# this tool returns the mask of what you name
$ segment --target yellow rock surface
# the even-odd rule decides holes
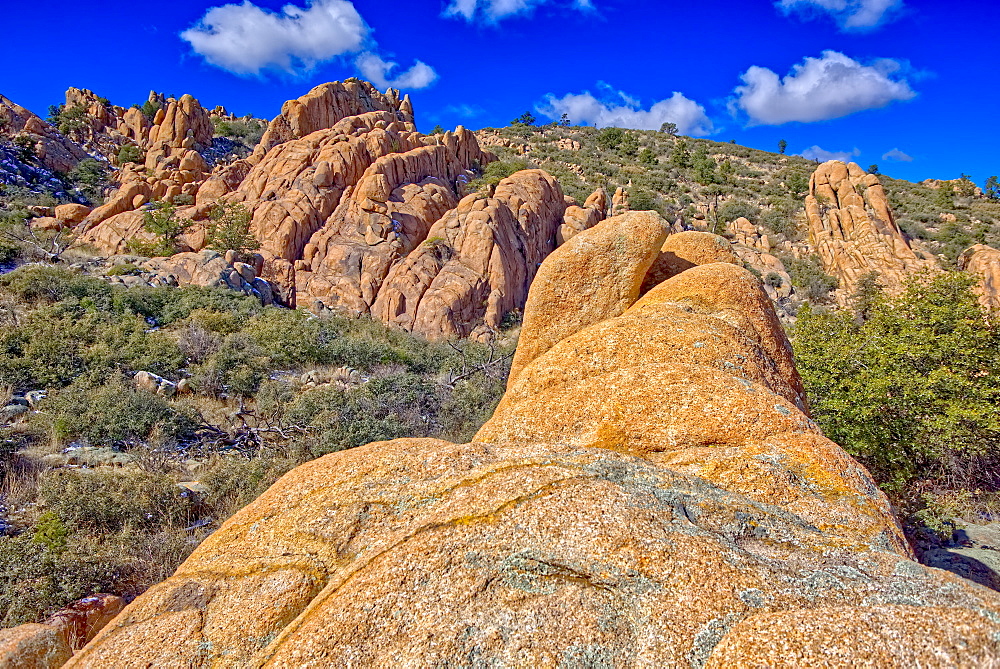
[[[976,290],[979,295],[980,303],[985,307],[991,309],[1000,309],[1000,250],[982,244],[978,244],[969,248],[960,256],[959,261],[960,268],[977,276],[979,281]]]
[[[718,262],[742,265],[727,239],[720,236],[704,232],[692,231],[685,231],[668,236],[659,254],[648,271],[640,292],[645,293],[662,282],[694,266]]]

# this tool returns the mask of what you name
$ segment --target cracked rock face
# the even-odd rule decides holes
[[[545,259],[527,298],[523,341],[535,343],[520,354],[502,405],[469,445],[429,439],[399,439],[329,455],[296,468],[207,539],[171,578],[139,597],[67,666],[693,666],[987,666],[1000,662],[1000,594],[915,562],[885,499],[865,470],[810,422],[789,350],[767,295],[744,269],[728,263],[694,264],[639,296],[648,269],[660,255],[667,223],[644,211],[610,219],[575,236]],[[677,257],[695,258],[678,244]]]
[[[825,271],[840,281],[840,288],[853,294],[861,277],[869,272],[877,272],[881,283],[891,292],[899,291],[907,277],[919,271],[938,269],[937,262],[932,258],[918,257],[896,224],[884,189],[876,175],[868,174],[855,163],[846,164],[840,161],[828,161],[817,168],[810,179],[809,193],[806,197],[805,206],[809,229],[809,242],[821,259]]]

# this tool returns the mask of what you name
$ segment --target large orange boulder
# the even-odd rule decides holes
[[[642,293],[683,271],[698,265],[720,262],[741,265],[742,263],[729,242],[723,237],[706,232],[692,231],[685,231],[669,235],[657,256],[643,281]]]
[[[863,468],[821,433],[805,411],[799,381],[771,304],[751,273],[730,263],[707,263],[687,269],[638,297],[645,271],[660,254],[666,224],[652,213],[633,213],[604,222],[574,237],[544,261],[528,297],[524,336],[537,344],[512,377],[506,400],[469,445],[430,439],[400,439],[329,455],[296,468],[211,535],[171,577],[133,602],[67,666],[344,666],[488,664],[516,666],[857,666],[990,666],[1000,662],[1000,594],[915,562],[887,501]],[[606,281],[619,287],[594,290]]]

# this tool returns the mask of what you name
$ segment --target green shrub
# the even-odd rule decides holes
[[[192,224],[191,220],[178,218],[175,204],[164,201],[152,202],[150,208],[143,213],[143,228],[158,238],[153,242],[143,242],[134,238],[129,240],[128,247],[130,251],[139,255],[152,256],[169,256],[179,252],[180,248],[178,242],[179,237],[186,232]]]
[[[210,214],[210,221],[206,233],[206,247],[222,252],[233,250],[246,260],[250,254],[260,248],[260,243],[250,231],[252,220],[251,214],[243,204],[222,202],[213,207]]]
[[[142,270],[137,266],[130,263],[123,263],[125,264],[116,265],[107,271],[107,276],[124,276],[141,274]]]
[[[56,440],[83,439],[94,446],[126,446],[147,441],[154,432],[169,438],[183,435],[193,430],[197,423],[193,417],[173,403],[148,391],[136,389],[130,381],[116,379],[95,387],[85,378],[80,378],[64,389],[57,392],[47,401],[44,419]]]
[[[800,259],[789,256],[782,256],[781,259],[791,279],[792,283],[806,299],[815,302],[824,302],[828,297],[829,293],[838,287],[839,282],[836,278],[826,274],[822,267],[820,259],[816,256],[810,256],[805,259]]]
[[[504,179],[519,171],[531,168],[528,162],[521,159],[514,159],[507,161],[495,161],[488,164],[483,170],[482,175],[478,178],[470,182],[469,187],[470,191],[480,190],[485,186],[494,186]]]
[[[127,531],[139,531],[171,526],[185,526],[193,519],[194,509],[191,499],[181,495],[181,490],[169,476],[144,472],[102,469],[92,470],[71,470],[62,469],[46,471],[39,480],[39,497],[45,508],[54,513],[65,526],[98,534],[115,534]]]
[[[778,208],[765,211],[760,218],[761,223],[775,233],[781,235],[790,240],[797,240],[801,238],[801,234],[795,218],[796,213]]]
[[[760,215],[760,208],[746,202],[738,200],[732,200],[725,203],[719,207],[718,212],[719,218],[727,223],[735,220],[741,217],[745,218],[752,223],[756,223]]]
[[[250,147],[254,147],[259,142],[267,127],[267,123],[259,119],[242,119],[228,120],[217,117],[212,117],[215,136],[221,136],[238,140]]]
[[[196,388],[201,392],[213,396],[232,395],[247,397],[253,396],[272,368],[268,356],[256,344],[250,333],[238,332],[226,336],[216,353],[212,354],[206,361],[192,368],[192,379]]]
[[[596,139],[597,145],[604,150],[615,150],[619,148],[627,136],[627,132],[621,128],[613,127],[607,127],[600,131]]]
[[[68,528],[65,548],[54,552],[45,543],[34,540],[38,533],[29,531],[13,537],[0,537],[0,625],[9,626],[38,621],[73,601],[101,592],[109,592],[132,598],[169,576],[196,545],[191,539],[191,534],[180,529],[167,527],[147,532],[126,531],[115,534],[96,535]]]
[[[276,368],[285,369],[326,361],[321,340],[322,327],[319,319],[303,310],[293,310],[273,308],[264,311],[250,319],[247,329],[260,351],[270,359],[270,363]]]
[[[137,163],[142,162],[143,158],[142,150],[137,146],[131,144],[127,144],[122,146],[117,155],[117,161],[119,165],[123,165],[127,163]]]
[[[1000,331],[995,322],[987,319],[972,290],[976,278],[956,272],[911,280],[903,296],[868,301],[867,318],[861,322],[849,312],[823,312],[804,307],[791,333],[797,364],[810,399],[812,414],[828,436],[863,461],[883,487],[897,494],[925,479],[950,489],[994,486],[1000,440],[1000,358],[995,354],[1000,346]]]
[[[104,199],[104,191],[111,186],[111,171],[106,163],[90,158],[86,158],[78,163],[66,176],[67,179],[72,186],[80,190],[91,204],[102,204]]]
[[[317,430],[312,446],[313,454],[318,455],[360,446],[371,442],[388,440],[408,436],[431,436],[436,426],[431,422],[440,404],[440,388],[414,374],[405,372],[374,379],[353,390],[343,391],[332,388],[319,388],[305,393],[290,407],[288,415],[290,422],[309,425]]]

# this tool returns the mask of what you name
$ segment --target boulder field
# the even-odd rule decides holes
[[[862,467],[812,423],[787,341],[767,295],[749,271],[711,252],[718,239],[699,232],[664,249],[668,224],[652,212],[627,212],[578,233],[543,260],[527,297],[522,338],[504,399],[491,419],[468,445],[429,439],[399,439],[335,453],[296,468],[209,537],[170,578],[136,599],[65,666],[76,667],[563,666],[995,666],[1000,664],[1000,593],[915,562],[887,500]],[[659,282],[645,281],[654,267]]]

